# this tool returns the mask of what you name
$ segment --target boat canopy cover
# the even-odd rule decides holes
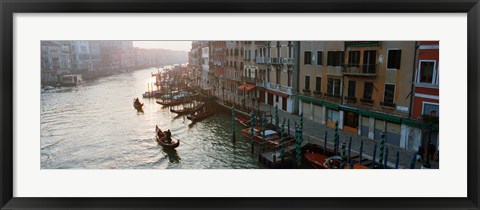
[[[265,130],[265,136],[274,135],[275,135],[277,134],[278,133],[272,130]]]

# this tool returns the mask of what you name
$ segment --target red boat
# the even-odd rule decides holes
[[[242,116],[236,116],[235,119],[236,121],[240,122],[243,126],[248,127],[250,122],[251,121]]]
[[[306,152],[305,157],[310,163],[314,168],[321,169],[336,169],[340,168],[340,165],[342,161],[342,157],[338,156],[334,156],[328,157],[323,154],[319,153],[310,153]],[[358,163],[355,163],[353,169],[367,169],[369,168],[365,166]],[[344,169],[350,169],[350,165],[346,165]]]
[[[268,130],[265,130],[265,138],[264,140],[268,147],[277,148],[281,146],[281,139],[280,134],[275,131],[266,129]],[[261,128],[260,126],[254,126],[254,140],[259,143],[262,143],[263,141],[262,135]],[[284,146],[288,146],[294,143],[294,138],[290,136],[285,135],[284,138]],[[251,137],[251,128],[246,128],[241,131],[242,135],[250,139]]]

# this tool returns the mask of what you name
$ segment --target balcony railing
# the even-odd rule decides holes
[[[241,80],[247,82],[252,83],[256,83],[257,82],[256,78],[244,76],[241,76]]]
[[[389,107],[395,107],[395,103],[391,102],[387,102],[384,101],[380,102],[381,107],[382,106]]]
[[[311,90],[307,89],[303,89],[303,93],[307,95],[310,95],[311,94]]]
[[[279,57],[275,57],[277,58],[271,58],[272,60],[272,62],[270,63],[275,64],[293,64],[293,58],[287,58]]]
[[[360,99],[360,102],[368,104],[373,104],[373,100],[371,99],[367,99],[364,98]]]
[[[348,102],[356,103],[357,98],[356,97],[346,96],[343,98]]]
[[[292,94],[292,87],[282,85],[278,85],[277,83],[277,89],[283,92],[290,94]]]
[[[260,80],[256,82],[256,86],[261,87],[267,88],[266,83],[267,85],[266,81],[264,81]]]
[[[377,64],[361,64],[363,65],[357,64],[346,64],[343,66],[342,73],[345,75],[349,75],[368,76],[376,76]]]
[[[270,63],[275,64],[282,64],[282,58],[280,57],[275,57],[270,59],[272,59],[272,62]]]
[[[265,58],[263,57],[256,57],[256,63],[259,64],[263,64],[265,62]]]
[[[292,94],[292,87],[282,85],[273,83],[265,82],[265,80],[262,84],[262,82],[256,82],[257,86],[263,87],[271,90],[278,91],[288,94]]]
[[[325,93],[325,96],[333,98],[337,98],[341,99],[341,95],[337,95],[330,93]]]
[[[294,64],[294,59],[292,58],[283,58],[283,61],[281,61],[285,64]]]
[[[313,94],[317,96],[322,96],[322,92],[320,91],[313,91]]]

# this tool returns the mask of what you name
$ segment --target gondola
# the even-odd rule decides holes
[[[194,108],[190,108],[176,109],[170,108],[170,112],[175,113],[181,115],[190,113],[193,109]]]
[[[157,100],[156,103],[164,106],[173,106],[182,104],[186,103],[190,103],[193,99],[189,99],[191,98],[187,99],[180,99],[174,100],[176,99],[170,100]]]
[[[143,112],[143,105],[145,104],[135,101],[134,100],[133,105],[134,107],[137,111],[142,112]]]
[[[190,114],[190,113],[198,110],[203,107],[204,104],[202,103],[194,107],[188,108],[178,109],[170,108],[170,112],[175,113],[179,115]]]
[[[193,122],[197,122],[207,118],[212,115],[215,114],[214,112],[198,111],[194,113],[187,116],[187,119],[192,121]]]
[[[165,132],[161,132],[163,133],[163,136],[161,137],[158,136],[158,131],[159,133],[160,129],[157,124],[155,129],[156,133],[156,141],[165,149],[172,149],[177,148],[180,144],[180,140],[172,138],[171,143],[169,143],[166,141],[167,135]]]

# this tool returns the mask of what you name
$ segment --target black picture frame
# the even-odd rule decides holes
[[[479,143],[478,109],[479,91],[478,81],[480,81],[478,72],[479,50],[479,18],[480,6],[477,0],[415,0],[409,1],[387,0],[380,1],[374,0],[304,0],[300,1],[290,0],[259,0],[255,1],[239,0],[226,1],[216,0],[158,0],[154,1],[116,0],[85,1],[75,0],[0,0],[1,14],[1,43],[2,55],[0,59],[1,67],[1,116],[2,120],[0,153],[1,157],[0,174],[0,209],[65,209],[69,208],[84,209],[267,209],[420,209],[479,209]],[[13,136],[13,111],[16,107],[13,103],[13,38],[13,14],[18,13],[88,13],[122,13],[126,12],[145,13],[179,13],[224,12],[255,13],[259,12],[274,13],[279,12],[308,13],[412,13],[468,13],[468,113],[468,186],[466,198],[23,198],[13,197]]]

